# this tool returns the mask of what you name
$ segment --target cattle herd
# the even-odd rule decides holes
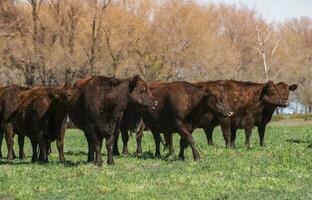
[[[141,142],[144,129],[149,129],[153,136],[156,148],[155,156],[160,157],[160,146],[163,134],[165,141],[165,145],[169,150],[169,155],[174,153],[172,138],[174,133],[181,135],[180,144],[179,158],[184,160],[184,150],[189,145],[192,150],[194,160],[200,159],[200,155],[196,147],[192,133],[195,128],[203,128],[207,137],[209,146],[213,144],[212,135],[214,128],[220,124],[226,147],[235,147],[236,129],[245,129],[245,145],[249,147],[252,130],[255,125],[258,129],[260,145],[264,146],[265,129],[277,107],[284,107],[288,106],[289,91],[296,91],[297,85],[288,85],[284,82],[276,83],[269,81],[265,83],[242,82],[233,80],[212,81],[193,83],[183,81],[171,82],[158,82],[146,83],[137,75],[130,78],[122,79],[100,76],[94,76],[78,80],[73,85],[69,84],[53,88],[43,87],[28,88],[16,85],[12,85],[0,88],[0,155],[2,159],[1,146],[4,136],[7,143],[8,152],[7,159],[11,160],[16,157],[13,150],[14,133],[18,135],[19,155],[20,160],[24,158],[24,141],[25,135],[30,139],[33,153],[31,162],[47,162],[50,149],[50,143],[56,139],[60,162],[65,160],[63,149],[67,115],[74,125],[83,131],[88,144],[88,162],[93,162],[97,165],[101,165],[102,161],[101,150],[104,137],[107,151],[107,164],[114,164],[113,155],[119,155],[118,144],[119,131],[121,133],[123,144],[122,154],[128,154],[127,144],[129,137],[128,130],[136,132],[137,146],[137,155],[142,156]]]

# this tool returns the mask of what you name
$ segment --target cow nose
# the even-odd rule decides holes
[[[158,105],[158,101],[157,100],[153,103],[155,103],[154,106],[156,107]]]
[[[286,102],[285,102],[287,106],[289,105],[289,101],[287,99]]]
[[[228,114],[229,117],[233,115],[233,112],[231,111],[229,111]]]

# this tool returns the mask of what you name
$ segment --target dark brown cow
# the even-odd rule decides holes
[[[107,164],[113,164],[113,150],[114,136],[118,130],[119,123],[123,112],[128,106],[132,106],[136,109],[146,108],[147,109],[154,109],[157,103],[149,91],[145,82],[138,76],[127,79],[119,79],[100,76],[95,76],[77,81],[74,86],[74,90],[76,95],[73,106],[69,114],[72,121],[79,129],[83,130],[88,142],[89,153],[88,154],[88,162],[94,161],[94,152],[95,154],[95,163],[99,165],[103,162],[100,154],[103,138],[106,138],[106,146],[108,154]]]
[[[48,162],[48,148],[50,142],[62,137],[62,130],[65,118],[67,114],[73,97],[72,90],[67,88],[58,89],[52,88],[37,87],[26,91],[19,94],[18,105],[16,110],[10,117],[8,121],[12,123],[14,130],[17,134],[30,137],[33,151],[32,162],[37,161],[37,147],[39,143],[40,154],[38,162]]]
[[[8,152],[7,159],[12,160],[15,156],[14,157],[13,146],[13,139],[10,139],[14,136],[12,124],[8,122],[8,120],[12,113],[17,109],[19,97],[19,94],[29,89],[30,88],[22,87],[17,85],[13,85],[2,88],[0,92],[0,154],[2,158],[1,149],[2,141],[5,134],[8,150]],[[22,159],[25,157],[23,150],[24,139],[23,135],[18,137],[18,142],[20,147],[19,158]]]
[[[151,130],[154,137],[156,148],[155,156],[160,157],[160,133],[164,133],[166,138],[172,138],[172,132],[178,132],[181,136],[181,140],[180,145],[185,148],[188,143],[191,146],[193,154],[194,160],[198,160],[200,156],[195,146],[195,141],[191,134],[194,128],[196,128],[202,115],[208,111],[212,111],[220,113],[224,115],[231,115],[232,111],[231,110],[224,100],[220,100],[219,96],[214,93],[210,90],[201,86],[192,84],[187,82],[181,82],[161,83],[157,82],[149,85],[152,93],[158,101],[158,105],[155,111],[149,112],[144,112],[143,115],[144,122]],[[184,160],[184,154],[180,152],[179,157]]]
[[[250,139],[253,127],[257,125],[260,139],[260,145],[264,147],[264,138],[266,125],[270,122],[274,111],[278,106],[283,107],[288,106],[288,101],[289,91],[295,91],[298,85],[293,85],[289,86],[283,82],[276,84],[271,81],[263,84],[250,82],[243,82],[231,80],[225,81],[209,82],[206,84],[218,84],[222,83],[224,86],[227,98],[231,108],[234,112],[234,115],[229,118],[215,118],[215,116],[207,115],[203,117],[200,123],[200,127],[204,128],[208,140],[208,144],[213,144],[212,135],[213,129],[220,124],[222,128],[226,123],[230,123],[231,127],[231,145],[235,147],[236,131],[237,129],[241,128],[245,129],[246,140],[245,141],[245,145],[250,146]]]

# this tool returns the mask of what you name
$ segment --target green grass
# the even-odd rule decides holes
[[[127,157],[122,157],[115,158],[115,165],[99,167],[86,163],[87,144],[82,133],[77,130],[68,130],[65,139],[65,154],[67,162],[63,164],[58,162],[58,154],[53,142],[53,153],[49,156],[50,164],[34,164],[30,163],[31,148],[28,139],[25,145],[27,157],[26,161],[19,161],[7,162],[1,159],[0,166],[0,199],[85,199],[312,199],[312,150],[309,146],[312,142],[312,127],[306,126],[295,127],[271,127],[267,129],[266,141],[267,147],[261,148],[258,144],[258,136],[255,129],[252,139],[252,146],[249,150],[243,146],[244,136],[242,131],[238,132],[237,149],[225,149],[219,128],[214,133],[215,147],[208,147],[205,136],[201,130],[197,130],[194,134],[202,159],[198,162],[193,161],[190,148],[186,150],[186,161],[180,161],[173,157],[166,159],[154,159],[154,143],[150,133],[146,133],[143,139],[144,158],[138,159],[135,155],[135,140],[132,136],[129,142],[131,154]],[[179,136],[175,135],[175,148],[177,153]],[[106,161],[106,152],[104,148],[103,153]],[[2,145],[5,154],[6,145]],[[166,154],[162,150],[162,155]]]
[[[299,113],[301,114],[283,114],[273,115],[272,120],[272,121],[276,121],[291,120],[303,120],[308,121],[312,120],[312,114],[305,114]]]

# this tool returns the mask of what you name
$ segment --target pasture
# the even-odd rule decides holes
[[[202,159],[198,162],[194,162],[192,156],[190,147],[186,152],[186,161],[178,161],[176,156],[165,158],[165,153],[162,146],[162,159],[155,159],[153,155],[155,149],[152,135],[146,131],[143,140],[143,158],[138,159],[135,154],[135,138],[130,136],[129,147],[130,155],[126,157],[121,156],[115,159],[115,165],[98,167],[86,163],[87,143],[82,133],[78,130],[71,129],[67,130],[65,138],[65,151],[66,163],[58,163],[58,154],[54,143],[52,143],[52,153],[48,164],[31,164],[31,146],[28,139],[26,139],[25,150],[27,159],[23,161],[16,160],[9,162],[4,159],[0,160],[0,199],[312,199],[312,126],[308,124],[288,126],[283,123],[268,127],[266,135],[266,148],[259,147],[258,134],[254,128],[252,139],[252,146],[249,150],[243,146],[244,136],[242,131],[238,131],[237,145],[236,149],[224,149],[224,143],[219,127],[214,131],[215,147],[207,146],[206,138],[202,130],[198,129],[194,134]],[[174,134],[175,154],[178,155],[178,143],[180,136]],[[3,152],[6,156],[6,145],[3,143]],[[106,161],[106,151],[103,147],[104,159]],[[15,152],[17,152],[17,142],[15,142]],[[119,148],[121,151],[121,140]]]

